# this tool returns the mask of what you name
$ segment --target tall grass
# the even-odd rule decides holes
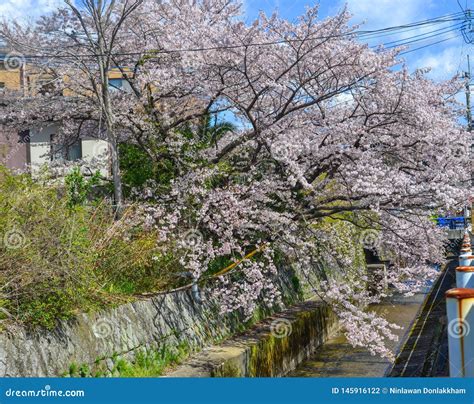
[[[57,319],[66,319],[81,311],[92,310],[128,300],[133,294],[167,287],[167,279],[174,278],[166,272],[172,271],[169,257],[165,257],[156,250],[156,234],[152,231],[146,231],[130,219],[132,207],[119,220],[115,219],[113,209],[105,199],[85,206],[76,204],[72,209],[67,193],[61,187],[36,182],[26,175],[14,175],[0,166],[0,320],[52,327],[56,324]]]

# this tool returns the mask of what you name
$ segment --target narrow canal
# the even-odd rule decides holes
[[[365,347],[352,347],[344,336],[342,332],[339,332],[331,338],[306,361],[301,364],[292,372],[286,376],[291,377],[383,377],[392,364],[388,360],[376,356],[372,356]],[[383,315],[390,322],[397,324],[402,328],[393,332],[399,337],[399,341],[390,341],[389,347],[395,355],[401,341],[411,327],[413,321],[421,307],[426,294],[418,294],[408,298],[398,298],[375,307],[373,310]]]
[[[452,259],[429,290],[411,297],[396,296],[389,301],[374,307],[375,311],[383,315],[390,322],[397,324],[402,328],[394,332],[399,336],[399,341],[389,341],[388,346],[396,356],[395,363],[371,355],[365,347],[352,347],[341,331],[331,338],[308,359],[286,376],[290,377],[381,377],[448,376],[448,362],[445,301],[444,296],[446,290],[450,289],[455,281],[454,270],[457,264],[457,259]]]

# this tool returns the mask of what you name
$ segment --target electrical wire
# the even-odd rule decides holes
[[[371,33],[375,33],[375,34],[393,31],[396,31],[400,29],[415,29],[421,26],[442,23],[449,22],[457,20],[464,20],[466,17],[465,13],[458,12],[456,13],[448,14],[440,17],[436,17],[431,19],[424,20],[408,24],[401,25],[384,28],[376,30],[368,31],[358,31],[362,37],[366,33],[370,34]]]
[[[407,44],[419,40],[421,41],[434,36],[438,36],[438,35],[457,30],[465,25],[465,22],[461,22],[450,26],[427,32],[417,35],[410,37],[383,43],[384,47],[387,47],[387,45],[399,46]],[[438,33],[435,35],[430,35],[430,34]],[[416,40],[415,38],[421,38]]]
[[[423,38],[413,39],[415,40],[410,40],[394,45],[386,47],[386,49],[390,49],[398,47],[403,46],[409,45],[415,43],[422,42],[428,39],[441,36],[439,35],[442,34],[448,34],[450,33],[459,31],[456,27],[455,29],[451,29],[439,34],[435,34],[427,36]]]
[[[392,32],[383,33],[379,35],[376,35],[372,37],[358,36],[359,39],[368,40],[375,39],[379,39],[383,37],[390,36],[398,35],[414,31],[419,31],[421,27],[422,28],[427,27],[433,28],[440,25],[439,23],[433,24],[435,23],[429,23],[431,24],[426,24],[421,26],[413,27],[412,28],[396,30]],[[465,18],[459,19],[454,19],[448,22],[461,21],[462,24],[463,23],[465,22]]]
[[[363,37],[356,37],[360,40],[367,41],[367,42],[375,40],[380,40],[384,37],[389,37],[394,36],[398,37],[406,33],[411,31],[415,31],[414,34],[415,35],[407,36],[404,38],[398,39],[392,40],[394,41],[389,40],[385,40],[380,42],[388,43],[400,41],[413,37],[423,35],[434,32],[450,28],[454,26],[463,25],[467,22],[463,19],[454,24],[450,24],[450,25],[439,28],[435,30],[428,31],[417,34],[416,32],[420,32],[420,26],[415,29],[396,31],[391,32],[391,33],[373,37],[369,38]],[[427,26],[423,26],[424,29]]]
[[[170,54],[194,52],[200,52],[229,49],[247,48],[257,46],[266,46],[291,43],[304,41],[310,39],[329,39],[348,36],[355,36],[359,39],[367,39],[367,35],[390,32],[392,34],[396,33],[399,29],[415,28],[436,23],[441,23],[466,20],[464,13],[454,13],[443,16],[412,23],[375,30],[365,31],[356,31],[345,33],[326,36],[308,37],[302,39],[294,38],[290,38],[274,41],[270,41],[253,43],[206,47],[175,49],[164,49],[148,53],[151,57],[153,53]],[[75,55],[56,55],[40,54],[20,55],[24,60],[41,59],[61,59],[94,58],[108,55],[92,53],[91,54]],[[117,52],[109,55],[116,57],[123,56],[144,56],[144,52]],[[457,17],[461,14],[464,16],[462,19]]]
[[[430,46],[445,42],[456,38],[456,36],[455,36],[448,38],[438,41],[422,46],[399,53],[399,55],[403,55],[406,54],[422,49],[426,48]]]

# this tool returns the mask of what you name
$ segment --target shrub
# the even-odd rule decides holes
[[[170,267],[162,264],[170,261],[170,257],[156,255],[156,234],[152,231],[146,231],[130,221],[127,211],[119,221],[115,220],[113,208],[105,200],[89,206],[77,204],[71,209],[71,195],[56,186],[36,183],[27,175],[14,176],[6,169],[0,167],[0,319],[10,318],[18,322],[52,328],[58,319],[66,319],[81,311],[93,310],[106,305],[124,301],[132,294],[164,287],[162,276]]]
[[[189,353],[189,348],[187,344],[181,343],[175,349],[164,346],[159,349],[151,349],[139,351],[134,359],[131,361],[124,359],[116,359],[112,373],[114,376],[125,377],[152,377],[161,376],[167,368],[180,363]]]
[[[73,208],[78,205],[83,205],[87,200],[87,198],[91,191],[93,186],[97,185],[100,180],[100,172],[96,171],[90,178],[86,179],[82,173],[79,167],[74,167],[71,172],[66,175],[65,179],[65,183],[68,201],[67,202],[69,207]]]
[[[110,358],[113,364],[112,369],[107,370],[104,357],[96,360],[95,364],[91,367],[84,363],[80,364],[74,362],[70,364],[68,371],[62,375],[66,377],[105,377],[109,376],[118,377],[154,377],[161,376],[168,369],[180,363],[188,356],[191,351],[189,344],[185,342],[180,342],[176,347],[164,345],[157,348],[145,348],[137,350],[135,357],[130,360],[115,354]]]
[[[120,167],[124,189],[128,197],[132,188],[143,186],[148,180],[154,179],[155,173],[153,163],[148,155],[138,146],[126,143],[121,143],[119,146],[120,160]]]

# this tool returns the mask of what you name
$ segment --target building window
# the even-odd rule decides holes
[[[18,136],[19,134],[19,143],[30,143],[31,138],[29,130],[21,130],[23,131],[19,131]]]
[[[122,89],[123,85],[123,79],[119,78],[115,78],[113,79],[109,79],[109,86],[113,89]]]
[[[73,161],[80,160],[82,157],[82,151],[81,142],[79,139],[67,148],[67,160],[69,161]]]
[[[82,152],[81,141],[77,140],[72,144],[60,144],[57,140],[57,136],[53,133],[50,137],[50,160],[53,161],[74,161],[78,160],[82,158]]]

